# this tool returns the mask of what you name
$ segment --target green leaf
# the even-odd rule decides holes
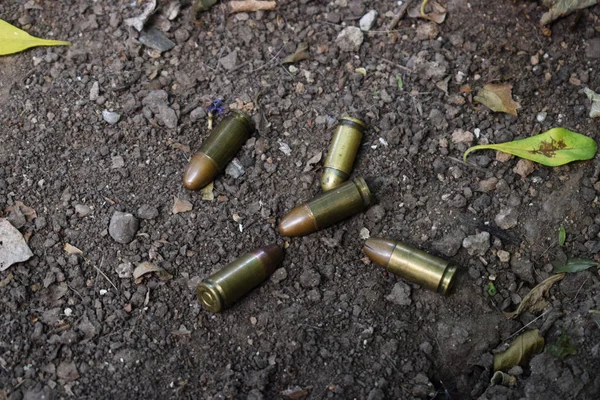
[[[487,288],[488,295],[492,297],[496,295],[497,294],[497,290],[495,286],[492,282],[489,282],[488,285],[488,290]]]
[[[523,139],[505,143],[497,144],[478,145],[470,148],[464,153],[463,158],[465,162],[469,153],[477,150],[490,149],[501,151],[551,167],[563,165],[576,160],[588,160],[595,156],[597,149],[597,144],[593,139],[578,133],[562,128],[553,128],[548,131],[538,135]]]
[[[17,28],[3,20],[0,19],[0,55],[5,55],[17,53],[32,47],[41,46],[59,46],[64,45],[69,46],[72,44],[65,41],[53,40],[49,40],[37,38],[30,35],[26,32]]]
[[[395,78],[397,82],[398,89],[402,89],[403,87],[403,81],[401,76],[399,75],[398,74]]]
[[[569,336],[564,332],[559,338],[555,344],[548,346],[548,351],[554,356],[562,360],[569,355],[573,355],[577,353],[575,349],[571,344],[571,340]]]
[[[561,225],[559,229],[559,237],[558,242],[560,247],[564,246],[566,239],[566,231],[564,227],[564,226]]]
[[[594,267],[600,268],[600,264],[594,260],[578,258],[573,258],[568,260],[566,264],[562,264],[558,262],[553,262],[554,268],[554,273],[571,272],[577,272],[585,270],[589,268]]]

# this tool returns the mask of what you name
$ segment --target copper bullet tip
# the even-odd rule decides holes
[[[271,244],[260,248],[255,250],[257,257],[259,257],[265,268],[266,274],[269,275],[273,273],[281,264],[283,260],[284,256],[283,250],[279,245]]]
[[[279,232],[284,236],[291,237],[307,235],[317,230],[318,228],[314,216],[306,204],[294,208],[286,215],[281,219],[278,228]]]
[[[215,162],[210,158],[204,154],[199,152],[194,155],[186,168],[183,178],[183,185],[190,190],[200,190],[211,182],[213,181],[219,170]]]
[[[363,248],[363,252],[368,256],[368,258],[376,264],[382,267],[387,267],[389,261],[396,246],[396,242],[388,239],[376,238],[372,238],[367,240]]]

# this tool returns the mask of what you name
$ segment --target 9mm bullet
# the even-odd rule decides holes
[[[321,186],[324,192],[331,190],[347,180],[352,170],[356,155],[359,149],[366,124],[362,121],[358,119],[349,117],[341,117],[334,133],[324,165],[324,169],[321,179]]]
[[[334,189],[319,195],[307,203],[297,206],[281,219],[278,229],[283,236],[302,236],[330,226],[360,212],[368,208],[375,201],[372,194],[363,178],[358,177],[342,184]]]
[[[193,156],[185,170],[183,178],[183,183],[186,188],[192,190],[199,190],[214,180],[217,174],[224,169],[246,141],[255,129],[254,124],[250,116],[243,112],[236,110],[232,110],[230,114],[223,118],[219,124],[215,127],[198,152]]]
[[[444,295],[448,295],[453,283],[454,277],[456,270],[456,266],[444,260],[407,245],[400,242],[388,239],[376,238],[367,239],[362,251],[376,264],[384,268],[390,272],[400,277],[417,284],[425,288]]]
[[[283,251],[278,245],[269,245],[254,250],[240,257],[203,281],[197,287],[197,297],[207,311],[214,312],[219,312],[226,308],[231,306],[234,302],[257,286],[269,277],[279,266],[283,260]]]

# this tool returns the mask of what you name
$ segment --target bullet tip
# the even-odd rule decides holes
[[[212,181],[213,181],[219,170],[214,161],[203,153],[196,153],[190,161],[185,170],[183,178],[183,184],[187,189],[196,191],[201,189]]]
[[[363,248],[363,251],[369,258],[372,261],[376,264],[382,267],[387,267],[389,260],[396,245],[394,241],[387,239],[376,238],[372,238],[367,240]]]
[[[278,228],[281,235],[289,237],[301,236],[309,234],[317,230],[318,228],[314,217],[308,207],[304,204],[293,209],[281,219]]]

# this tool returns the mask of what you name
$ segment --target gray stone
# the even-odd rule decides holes
[[[95,102],[99,97],[99,85],[97,81],[95,81],[92,86],[90,90],[90,94],[89,97],[90,101],[94,101]]]
[[[375,10],[371,10],[368,12],[360,19],[359,24],[361,30],[366,32],[370,30],[373,26],[378,15],[378,12]]]
[[[501,209],[499,213],[496,215],[495,220],[496,225],[501,229],[504,230],[510,229],[518,224],[518,219],[519,215],[518,211],[512,208],[505,209]]]
[[[382,221],[385,216],[385,209],[382,205],[378,204],[376,206],[370,207],[366,213],[366,216],[369,221],[375,223]]]
[[[587,58],[598,59],[600,58],[600,37],[595,38],[591,39],[588,42],[588,46],[586,49],[586,56]]]
[[[303,287],[306,287],[311,288],[316,287],[320,284],[321,278],[320,273],[313,269],[307,269],[301,274],[300,278],[300,282]]]
[[[438,252],[447,257],[451,257],[455,256],[460,248],[464,238],[465,238],[465,234],[462,231],[458,230],[457,231],[448,233],[441,239],[433,243],[434,250]]]
[[[386,296],[386,300],[398,305],[402,306],[406,306],[412,304],[411,293],[411,289],[409,285],[402,281],[398,281],[394,286],[391,293]]]
[[[168,93],[163,90],[155,90],[149,92],[142,100],[142,104],[150,107],[151,108],[161,104],[168,104]]]
[[[0,219],[0,236],[1,240],[0,251],[0,271],[3,271],[13,264],[25,261],[32,257],[33,254],[19,231],[6,219]]]
[[[92,208],[86,205],[78,204],[76,205],[75,206],[75,212],[78,217],[82,218],[91,214],[92,212]]]
[[[161,52],[167,51],[175,47],[175,43],[166,37],[164,33],[157,29],[158,28],[153,27],[146,31],[142,31],[138,40],[145,45],[153,49],[157,50]]]
[[[118,211],[116,211],[111,218],[109,226],[109,233],[112,238],[119,243],[126,244],[133,240],[139,228],[139,222],[137,218],[131,214]]]
[[[348,52],[355,52],[359,51],[362,44],[364,40],[364,34],[359,28],[355,27],[345,27],[339,34],[336,39],[336,42],[341,51]]]
[[[14,206],[14,209],[10,211],[7,217],[8,221],[16,228],[19,229],[24,226],[27,222],[25,215],[21,211],[19,206]]]
[[[117,124],[120,119],[120,114],[116,112],[112,112],[105,109],[105,110],[102,111],[102,116],[105,121],[110,124],[113,125]]]
[[[477,191],[487,193],[494,190],[496,187],[498,183],[498,179],[494,177],[484,180],[480,181],[478,186]]]
[[[270,279],[275,283],[279,283],[287,279],[288,274],[286,269],[284,268],[279,268],[272,274]]]
[[[536,283],[533,274],[533,267],[532,263],[528,260],[524,259],[515,259],[513,258],[510,263],[513,271],[520,279],[532,284]]]
[[[138,208],[137,213],[137,217],[143,219],[147,220],[151,220],[155,218],[159,215],[159,211],[157,208],[147,204],[144,204]]]
[[[125,262],[118,265],[115,270],[120,278],[123,279],[127,278],[131,278],[134,270],[133,266],[131,262]]]
[[[56,371],[57,376],[61,379],[68,382],[77,380],[80,376],[77,369],[76,365],[73,361],[69,362],[63,361],[59,365]]]
[[[156,118],[162,125],[168,128],[176,128],[178,123],[178,118],[176,112],[166,104],[162,104],[157,106]]]
[[[226,168],[225,173],[229,176],[234,177],[232,178],[236,179],[244,175],[245,171],[244,167],[241,163],[237,158],[234,158],[228,165]]]
[[[466,237],[462,242],[463,247],[466,249],[469,255],[484,255],[490,246],[490,234],[487,232],[480,232],[478,234]]]
[[[125,162],[122,156],[114,156],[112,157],[111,158],[112,164],[111,168],[116,169],[122,168],[125,166]]]
[[[198,107],[193,110],[192,110],[190,114],[190,118],[192,122],[195,122],[206,117],[206,110],[202,107]]]
[[[235,49],[234,51],[230,53],[226,56],[219,59],[219,63],[224,68],[229,71],[233,70],[235,67],[237,63],[237,52]]]

